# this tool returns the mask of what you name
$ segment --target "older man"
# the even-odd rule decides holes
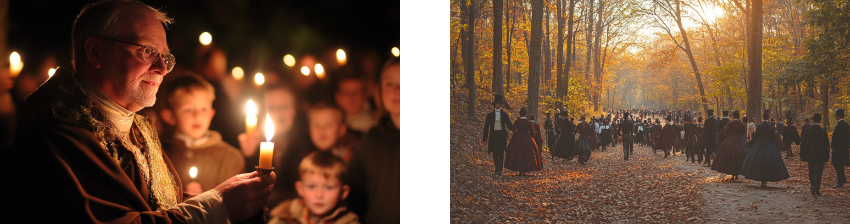
[[[174,66],[174,57],[169,53],[164,26],[173,20],[156,9],[134,0],[94,2],[85,6],[75,20],[72,31],[73,63],[76,70],[59,69],[54,76],[28,97],[16,138],[10,149],[3,152],[1,161],[5,193],[3,201],[14,206],[4,208],[4,221],[17,222],[78,223],[226,223],[245,220],[258,212],[266,202],[275,177],[274,173],[264,176],[253,173],[234,176],[214,189],[196,196],[183,194],[179,177],[162,149],[151,119],[134,113],[154,104],[156,92],[163,78]]]

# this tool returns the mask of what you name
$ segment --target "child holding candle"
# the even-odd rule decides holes
[[[193,75],[189,75],[176,78],[165,86],[165,108],[159,112],[164,122],[174,127],[172,140],[163,139],[163,148],[183,181],[184,185],[189,184],[192,179],[201,185],[203,191],[211,189],[235,175],[243,172],[245,162],[240,150],[223,141],[219,132],[209,129],[210,123],[215,113],[212,104],[215,99],[214,90],[212,86],[201,78]],[[197,176],[192,178],[189,171],[191,167],[197,167]]]
[[[358,223],[358,216],[340,205],[340,201],[346,198],[349,192],[349,186],[345,184],[346,173],[344,161],[327,151],[315,151],[304,158],[299,165],[299,180],[294,184],[299,197],[291,200],[284,201],[268,213],[273,217],[268,223]]]
[[[324,151],[329,151],[338,157],[342,158],[346,163],[350,160],[352,153],[352,148],[356,143],[358,138],[352,134],[347,133],[347,126],[345,122],[343,111],[338,107],[328,102],[322,101],[311,107],[308,113],[310,138],[316,149]]]

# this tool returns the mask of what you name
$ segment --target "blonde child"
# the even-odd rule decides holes
[[[346,177],[345,163],[338,157],[327,151],[315,151],[304,158],[299,165],[299,180],[294,184],[299,197],[291,200],[284,201],[268,213],[273,217],[269,222],[270,224],[279,223],[359,223],[356,214],[347,210],[346,207],[340,206],[340,202],[346,198],[350,189],[343,181]]]

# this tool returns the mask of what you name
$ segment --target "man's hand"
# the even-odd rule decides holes
[[[262,209],[262,206],[268,204],[269,195],[277,175],[273,172],[266,176],[259,175],[256,171],[251,173],[240,174],[232,177],[215,188],[220,192],[229,214],[232,221],[237,222],[248,219]]]

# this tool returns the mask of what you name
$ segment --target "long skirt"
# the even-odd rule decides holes
[[[720,145],[717,150],[715,160],[710,169],[729,175],[739,175],[744,160],[748,154],[749,148],[745,135],[734,135],[732,136],[728,136]]]
[[[589,159],[591,154],[591,150],[594,148],[593,141],[591,137],[586,135],[581,135],[576,143],[575,154],[579,156],[579,162],[584,163],[586,163]]]
[[[555,146],[555,150],[554,152],[556,157],[563,158],[572,158],[573,154],[573,150],[575,147],[575,137],[573,133],[563,132],[560,137],[559,137]]]
[[[601,140],[601,144],[602,146],[606,146],[610,144],[611,142],[611,133],[610,129],[603,129],[601,132],[600,136]]]
[[[543,163],[542,157],[536,142],[529,136],[525,135],[515,136],[511,140],[506,150],[504,167],[508,169],[521,172],[530,171],[538,171],[543,169]]]
[[[777,182],[789,178],[789,174],[780,153],[773,142],[768,140],[757,140],[743,161],[742,167],[739,173],[741,175],[748,179],[759,181]]]

